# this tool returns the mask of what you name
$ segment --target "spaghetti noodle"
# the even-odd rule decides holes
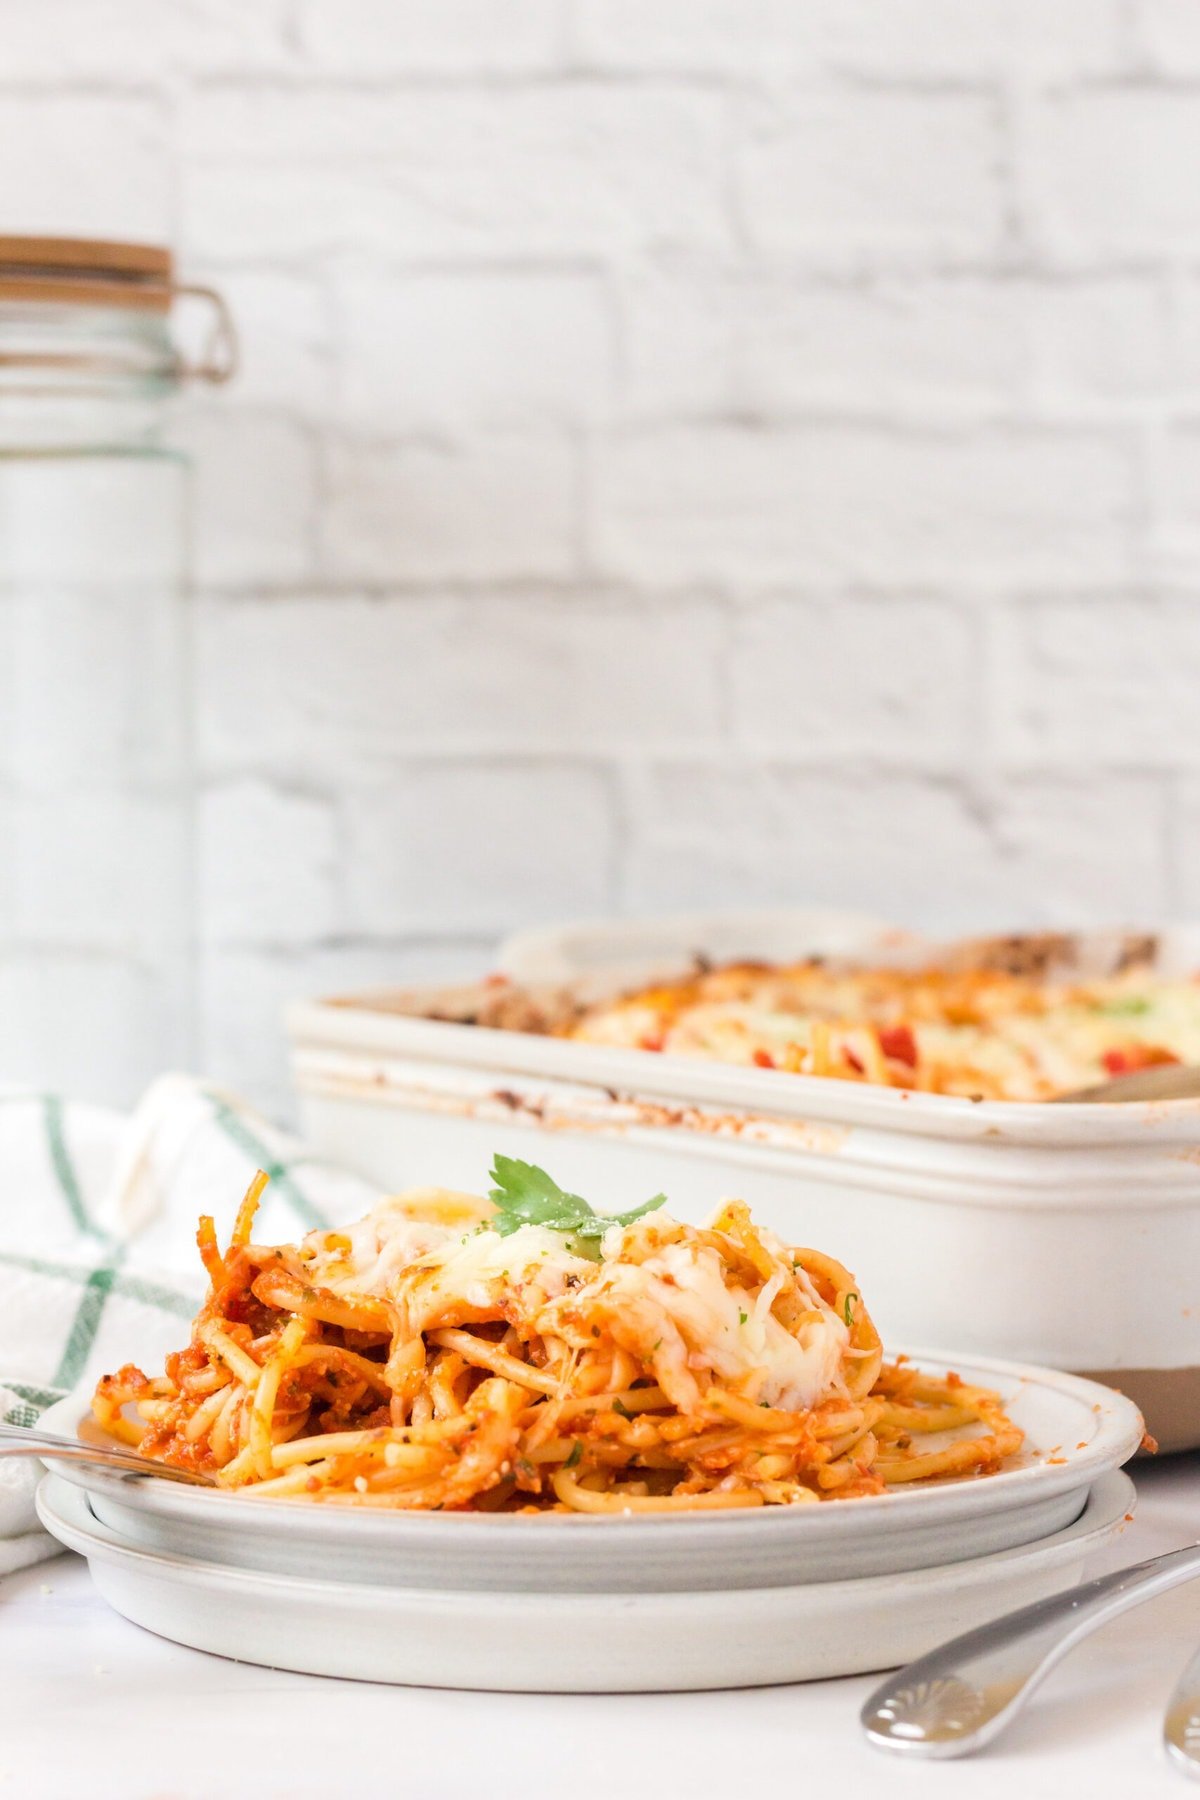
[[[99,1424],[147,1456],[212,1475],[222,1487],[344,1505],[416,1509],[563,1510],[604,1515],[804,1503],[882,1493],[897,1484],[989,1473],[1020,1447],[1021,1437],[994,1393],[884,1360],[880,1340],[850,1273],[829,1256],[784,1245],[732,1200],[703,1228],[677,1222],[654,1201],[624,1222],[600,1220],[536,1168],[496,1159],[519,1199],[506,1211],[468,1197],[433,1189],[389,1199],[347,1231],[314,1231],[298,1245],[257,1246],[251,1234],[264,1175],[246,1193],[227,1250],[219,1250],[211,1218],[202,1219],[197,1238],[211,1284],[187,1347],[169,1357],[161,1378],[129,1365],[99,1382],[92,1405]]]

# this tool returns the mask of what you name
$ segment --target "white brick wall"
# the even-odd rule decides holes
[[[1001,164],[1001,115],[992,95],[856,88],[853,106],[844,94],[802,87],[741,104],[733,161],[736,190],[750,243],[762,254],[795,251],[834,256],[877,253],[916,256],[986,256],[998,249],[1005,217]]]
[[[285,1105],[278,1009],[293,994],[483,966],[498,932],[559,913],[796,899],[847,904],[948,927],[1178,913],[1200,907],[1200,25],[1183,0],[363,0],[0,0],[0,228],[159,237],[230,297],[244,341],[238,384],[189,401],[175,431],[194,459],[190,552],[197,585],[188,671],[200,792],[195,835],[198,1057],[217,1074]],[[169,1020],[129,925],[129,884],[168,843],[145,786],[178,752],[160,697],[172,691],[171,651],[140,601],[83,602],[74,590],[109,519],[100,491],[87,532],[0,534],[0,574],[36,571],[46,594],[0,621],[0,825],[26,852],[0,865],[0,1071],[126,1096],[152,1065]],[[105,798],[70,834],[103,891],[83,922],[60,858],[24,793],[59,780],[81,718]],[[62,1038],[46,1021],[81,1015],[120,1014],[120,1030]]]
[[[989,425],[933,431],[820,420],[765,430],[761,424],[669,427],[616,435],[596,449],[592,518],[596,559],[606,574],[652,584],[711,580],[739,587],[844,579],[881,584],[1010,580],[1058,576],[1066,580],[1133,572],[1138,485],[1133,450],[1117,432],[1096,428]]]

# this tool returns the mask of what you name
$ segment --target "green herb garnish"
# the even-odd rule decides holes
[[[844,1321],[847,1327],[851,1327],[853,1318],[853,1303],[859,1299],[858,1293],[853,1291],[846,1294],[843,1310]]]
[[[600,1259],[599,1241],[611,1226],[626,1226],[665,1203],[666,1195],[660,1194],[628,1212],[609,1215],[598,1214],[583,1198],[563,1191],[545,1171],[535,1165],[496,1154],[490,1176],[495,1185],[488,1194],[496,1209],[496,1215],[487,1223],[501,1235],[509,1235],[529,1223],[565,1233],[576,1253],[596,1261]]]
[[[739,1309],[739,1323],[744,1326],[748,1320],[748,1312]]]
[[[582,1444],[580,1440],[576,1439],[570,1452],[563,1466],[567,1470],[571,1470],[579,1464],[582,1456]]]
[[[1113,999],[1099,1005],[1097,1010],[1104,1015],[1112,1017],[1127,1017],[1143,1015],[1151,1009],[1151,1001],[1147,996],[1132,995]]]
[[[619,1398],[614,1398],[613,1403],[613,1410],[625,1419],[630,1420],[634,1417],[633,1413],[627,1408]]]

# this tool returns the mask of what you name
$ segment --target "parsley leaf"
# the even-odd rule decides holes
[[[1099,1005],[1097,1009],[1101,1014],[1111,1017],[1139,1016],[1149,1011],[1152,1003],[1148,997],[1139,995],[1129,995],[1114,998]]]
[[[852,1326],[853,1320],[853,1304],[859,1300],[859,1295],[855,1292],[849,1292],[845,1295],[843,1314],[845,1323],[848,1328]]]
[[[566,1459],[563,1466],[566,1470],[571,1470],[579,1464],[582,1456],[582,1444],[580,1440],[576,1439],[569,1455]]]
[[[497,1214],[487,1223],[501,1235],[509,1235],[527,1224],[541,1225],[568,1235],[577,1254],[599,1261],[599,1241],[612,1225],[625,1226],[666,1202],[662,1193],[640,1206],[623,1213],[608,1215],[597,1214],[585,1199],[562,1190],[544,1170],[535,1165],[497,1154],[494,1158],[490,1177],[496,1185],[488,1192]]]

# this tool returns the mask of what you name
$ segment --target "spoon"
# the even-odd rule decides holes
[[[0,1457],[27,1455],[54,1458],[99,1466],[130,1476],[147,1476],[194,1485],[215,1486],[210,1476],[182,1469],[143,1457],[120,1446],[92,1445],[25,1427],[0,1424]]]
[[[1101,1083],[1066,1092],[1053,1097],[1052,1104],[1111,1103],[1176,1099],[1200,1096],[1200,1066],[1186,1064],[1161,1064],[1117,1076]]]
[[[1200,1650],[1198,1650],[1181,1673],[1167,1706],[1163,1721],[1163,1741],[1166,1752],[1173,1765],[1192,1778],[1200,1778]]]
[[[947,1758],[970,1754],[992,1741],[1019,1713],[1042,1680],[1067,1652],[1106,1622],[1162,1592],[1200,1576],[1200,1544],[1194,1544],[1069,1589],[959,1636],[892,1676],[869,1697],[859,1717],[868,1740],[874,1747],[914,1757]],[[1187,1695],[1169,1708],[1166,1730],[1171,1751],[1200,1772],[1200,1653],[1182,1677],[1176,1696]],[[1171,1736],[1172,1721],[1178,1717],[1182,1734],[1193,1724],[1191,1751],[1175,1749]]]

